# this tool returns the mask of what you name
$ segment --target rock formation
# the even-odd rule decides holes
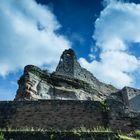
[[[128,87],[124,87],[124,88],[114,93],[112,93],[109,97],[108,95],[108,99],[114,100],[120,102],[118,103],[122,104],[127,108],[132,111],[140,112],[140,90],[134,88]]]
[[[41,70],[41,69],[37,67],[32,65],[28,65],[24,68],[24,72],[18,82],[19,86],[15,99],[16,100],[31,100],[50,99],[55,100],[53,99],[68,100],[90,100],[99,101],[112,100],[116,100],[121,103],[133,110],[138,111],[140,111],[140,90],[134,89],[135,88],[126,87],[121,90],[114,87],[114,86],[100,82],[92,73],[81,67],[77,60],[76,56],[73,50],[69,49],[64,51],[60,58],[60,60],[55,72],[51,73],[50,73],[46,70]]]
[[[117,89],[111,85],[108,85],[101,82],[93,76],[90,72],[85,69],[81,67],[77,60],[76,56],[73,50],[69,49],[64,51],[61,57],[58,65],[55,72],[49,74],[47,70],[42,70],[39,68],[35,66],[31,65],[26,66],[24,70],[24,74],[23,74],[18,82],[19,86],[15,100],[29,100],[48,99],[52,99],[73,100],[99,100],[99,101],[103,100],[110,94],[117,91]]]

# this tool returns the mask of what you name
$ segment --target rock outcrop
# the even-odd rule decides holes
[[[128,87],[124,87],[123,89],[118,89],[111,85],[100,82],[95,76],[87,70],[86,69],[81,67],[77,60],[76,56],[73,50],[69,49],[70,50],[65,50],[61,56],[60,60],[55,72],[51,73],[50,73],[46,70],[41,70],[41,69],[37,67],[32,65],[28,65],[24,68],[24,72],[18,82],[19,86],[15,99],[16,100],[31,100],[50,99],[54,100],[58,99],[63,100],[81,100],[108,101],[112,101],[117,102],[124,105],[126,109],[128,107],[130,111],[131,110],[139,112],[140,110],[140,90]]]
[[[64,51],[60,59],[60,61],[57,67],[55,72],[49,74],[47,70],[42,70],[39,68],[35,66],[31,65],[26,66],[23,74],[18,82],[19,86],[15,100],[29,100],[48,99],[52,99],[73,100],[94,100],[101,101],[103,100],[112,93],[113,93],[119,90],[111,85],[108,85],[101,82],[93,76],[90,72],[85,69],[81,67],[77,60],[76,56],[73,50],[69,49]]]
[[[124,87],[124,88],[116,92],[111,94],[111,95],[107,97],[107,100],[112,100],[117,101],[120,103],[118,104],[123,104],[125,107],[126,108],[130,110],[131,111],[133,111],[140,112],[140,90],[135,88],[128,87]]]

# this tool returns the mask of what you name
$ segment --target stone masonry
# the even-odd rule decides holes
[[[93,126],[97,127],[98,126],[102,126],[106,125],[103,117],[102,106],[99,102],[80,101],[72,100],[74,101],[68,100],[70,101],[62,100],[41,100],[39,101],[17,101],[11,102],[13,101],[7,102],[0,102],[0,128],[32,128],[32,127],[37,129],[38,128],[50,130],[69,130],[75,128],[79,128],[83,126],[87,127],[88,128],[93,128]]]
[[[140,116],[138,113],[130,112],[125,111],[124,105],[114,101],[107,101],[106,105],[98,101],[91,101],[69,100],[39,100],[37,101],[0,101],[0,128],[22,129],[31,128],[38,129],[42,129],[51,131],[55,130],[56,131],[60,131],[76,129],[82,127],[90,128],[103,127],[108,127],[115,131],[118,130],[128,131],[127,132],[137,129],[140,129]]]

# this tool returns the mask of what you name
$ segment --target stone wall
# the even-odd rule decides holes
[[[114,100],[107,100],[106,104],[98,102],[92,101],[88,101],[66,100],[40,100],[38,101],[1,101],[0,104],[0,128],[20,128],[18,129],[27,128],[25,127],[30,128],[52,130],[70,130],[74,128],[86,127],[87,128],[95,128],[100,126],[104,127],[108,127],[114,130],[118,130],[129,131],[137,129],[140,129],[140,115],[139,113],[131,112],[126,108],[121,103]]]
[[[91,128],[99,126],[105,126],[106,122],[104,117],[104,113],[102,109],[102,105],[98,102],[80,101],[74,101],[54,100],[41,100],[39,101],[16,101],[12,102],[12,101],[7,102],[5,101],[0,102],[0,128],[10,127],[11,128],[25,128],[27,127],[32,128],[30,127],[37,128],[43,128],[49,130],[63,130],[81,127],[84,126],[88,128]]]
[[[108,113],[108,126],[114,130],[120,130],[124,132],[125,130],[126,132],[133,131],[139,129],[140,129],[140,114],[139,112],[135,112],[130,109],[128,105],[127,107],[126,105],[122,100],[116,99],[109,99],[107,100],[106,101],[107,107],[109,108]]]

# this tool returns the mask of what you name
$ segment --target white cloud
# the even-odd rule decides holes
[[[59,58],[63,50],[68,48],[70,47],[70,43],[64,36],[56,34],[55,30],[57,30],[61,27],[56,18],[53,14],[49,9],[49,8],[43,5],[39,4],[37,4],[35,0],[1,0],[0,7],[0,15],[1,19],[0,24],[0,66],[1,70],[0,71],[0,75],[6,75],[7,73],[23,67],[28,64],[32,64],[40,66],[45,64],[49,66],[52,65],[49,69],[54,69],[54,68],[59,60]]]
[[[95,31],[93,37],[96,41],[96,47],[100,48],[101,50],[100,57],[100,61],[95,60],[89,63],[83,57],[79,60],[82,66],[83,66],[89,69],[96,76],[101,80],[109,83],[113,84],[118,87],[129,86],[135,86],[135,78],[134,73],[138,72],[140,69],[140,60],[129,52],[129,43],[140,43],[140,4],[129,3],[119,2],[115,0],[106,0],[107,4],[103,11],[101,11],[99,18],[96,20],[95,25]]]

